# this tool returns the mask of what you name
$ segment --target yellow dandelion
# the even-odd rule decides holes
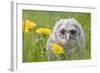
[[[32,28],[26,27],[24,29],[25,32],[29,32],[31,29]]]
[[[27,19],[26,19],[23,26],[24,27],[24,31],[27,32],[28,32],[34,27],[36,27],[36,24],[33,22]]]
[[[51,34],[51,30],[48,28],[38,28],[36,31],[36,33],[44,34],[48,35]]]
[[[52,45],[51,43],[52,51],[53,53],[57,55],[65,53],[64,52],[64,48],[58,44],[54,43]]]

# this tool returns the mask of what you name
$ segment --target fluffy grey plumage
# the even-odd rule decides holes
[[[76,47],[76,52],[80,59],[81,58],[82,58],[83,55],[85,50],[84,51],[85,47],[85,39],[83,30],[81,26],[78,21],[73,18],[69,18],[71,19],[61,19],[58,21],[56,23],[53,28],[53,32],[52,33],[49,37],[47,42],[47,46],[48,60],[52,60],[52,58],[56,58],[56,60],[59,60],[64,59],[64,55],[65,54],[71,55],[70,54],[72,53],[72,49],[75,49]],[[64,49],[64,54],[61,54],[62,55],[55,56],[52,52],[51,45],[50,44],[52,43],[56,43],[62,46]]]

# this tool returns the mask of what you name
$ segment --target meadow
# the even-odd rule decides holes
[[[46,43],[49,36],[50,35],[43,35],[36,33],[36,31],[37,29],[42,27],[43,28],[48,28],[52,30],[52,28],[56,22],[57,21],[60,19],[73,18],[75,18],[82,26],[85,33],[86,43],[86,52],[83,59],[80,59],[76,58],[77,56],[74,50],[73,53],[69,56],[71,57],[67,56],[66,55],[66,60],[80,60],[91,59],[91,14],[89,13],[82,12],[84,13],[76,12],[61,12],[49,11],[45,11],[29,10],[23,10],[22,15],[22,19],[24,23],[25,19],[27,19],[36,24],[36,27],[32,28],[29,32],[25,32],[24,29],[26,28],[23,28],[23,44],[22,55],[23,53],[22,58],[23,62],[44,62],[48,61],[46,49]]]

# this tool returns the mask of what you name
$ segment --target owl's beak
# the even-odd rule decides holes
[[[65,35],[67,42],[69,39],[69,33],[66,33]]]

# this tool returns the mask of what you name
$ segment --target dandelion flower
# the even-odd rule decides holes
[[[53,53],[57,55],[65,53],[64,52],[64,48],[58,44],[54,43],[52,45],[51,43],[52,51]]]
[[[23,31],[28,32],[34,27],[36,27],[36,24],[33,22],[27,19],[26,19],[24,23],[24,27],[23,25],[24,29],[25,30]]]
[[[51,34],[51,30],[47,28],[38,28],[36,31],[36,33],[44,34],[48,35]]]

